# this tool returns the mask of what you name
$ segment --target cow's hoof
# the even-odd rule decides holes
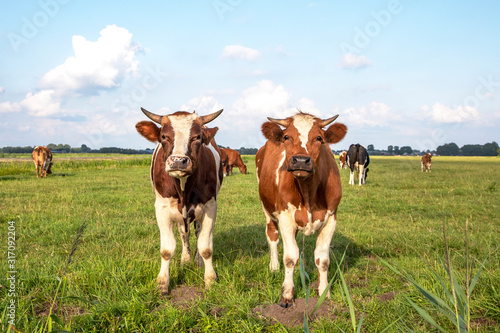
[[[160,285],[158,285],[158,289],[160,293],[160,296],[165,296],[169,294],[169,291],[168,286]]]
[[[286,299],[282,297],[279,302],[279,305],[283,308],[287,308],[291,307],[294,303],[294,300],[292,299]]]

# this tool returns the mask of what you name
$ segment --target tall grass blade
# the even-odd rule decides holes
[[[345,280],[341,272],[341,269],[339,264],[337,262],[337,269],[339,272],[339,276],[341,280],[341,286],[344,292],[345,293],[349,308],[351,319],[353,330],[354,331],[356,331],[356,321],[354,307],[352,300],[350,296],[349,290]]]
[[[472,294],[472,292],[478,281],[480,276],[480,274],[482,270],[485,265],[487,259],[485,259],[481,265],[478,271],[471,282],[469,289],[469,294]]]
[[[444,333],[446,333],[446,332],[429,314],[429,313],[422,308],[416,304],[407,296],[403,294],[405,298],[420,315],[421,317],[434,327]]]

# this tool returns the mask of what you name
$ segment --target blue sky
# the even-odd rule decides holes
[[[346,149],[351,143],[372,144],[378,149],[385,149],[389,145],[410,146],[418,150],[433,149],[444,143],[479,144],[499,140],[500,110],[500,44],[499,1],[419,1],[415,0],[365,1],[260,1],[238,0],[180,1],[105,1],[42,0],[29,2],[1,1],[0,40],[0,146],[22,146],[59,143],[96,148],[113,146],[125,148],[150,148],[154,146],[136,133],[134,124],[145,119],[139,107],[163,114],[184,110],[205,114],[222,109],[226,111],[211,124],[220,127],[216,139],[219,144],[232,147],[259,147],[265,142],[259,127],[268,117],[286,117],[294,114],[298,108],[323,118],[339,114],[338,121],[348,125],[348,135],[332,149]]]

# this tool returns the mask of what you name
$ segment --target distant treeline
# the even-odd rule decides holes
[[[386,150],[376,150],[373,144],[366,145],[370,155],[422,155],[428,152],[433,154],[445,156],[496,156],[500,155],[499,145],[494,141],[483,145],[477,144],[468,144],[459,148],[456,143],[449,143],[439,146],[434,150],[421,151],[412,149],[410,146],[401,146],[403,147],[389,145]],[[58,153],[104,153],[108,154],[112,153],[123,154],[152,154],[154,149],[147,148],[142,150],[112,147],[103,147],[99,149],[92,149],[83,144],[79,148],[74,148],[67,144],[55,144],[51,143],[46,146],[53,152]],[[0,153],[32,153],[34,146],[26,146],[24,147],[6,147],[0,148]],[[255,155],[259,149],[253,148],[240,147],[237,151],[242,155]],[[338,154],[341,150],[333,151]],[[218,146],[224,148],[230,147]]]
[[[84,144],[81,145],[81,147],[74,148],[67,144],[58,144],[58,145],[51,143],[46,146],[54,153],[104,153],[108,154],[112,153],[123,154],[151,154],[155,150],[147,148],[143,150],[131,149],[127,148],[107,147],[103,147],[99,149],[92,149]],[[32,153],[35,146],[15,147],[11,147],[9,146],[7,147],[0,148],[0,153]]]
[[[494,141],[483,145],[475,144],[471,144],[465,145],[459,148],[457,144],[452,142],[452,143],[445,144],[437,147],[436,152],[438,155],[449,156],[496,156],[500,155],[499,145]]]

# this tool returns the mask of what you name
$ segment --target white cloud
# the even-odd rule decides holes
[[[240,115],[263,116],[287,116],[285,111],[289,108],[289,105],[292,94],[283,87],[283,85],[275,85],[271,80],[262,80],[254,86],[247,89],[242,92],[242,96],[235,101],[232,108],[234,112]]]
[[[223,106],[217,102],[215,98],[211,96],[200,96],[192,99],[185,104],[182,105],[180,109],[186,111],[191,112],[196,111],[196,113],[200,115],[204,115],[215,112],[223,108]]]
[[[352,53],[347,53],[342,56],[341,62],[340,64],[342,68],[347,69],[356,69],[363,68],[369,66],[371,66],[373,63],[364,56],[358,56]]]
[[[436,103],[431,107],[425,105],[420,108],[424,112],[424,116],[431,117],[435,121],[439,123],[460,123],[468,121],[475,120],[479,118],[479,113],[477,109],[473,107],[469,106],[459,106],[454,109],[448,106],[444,105],[440,103]]]
[[[57,114],[60,110],[60,103],[54,97],[54,90],[41,90],[40,92],[33,94],[32,92],[28,92],[24,100],[19,104],[28,111],[29,115],[37,117],[51,116]]]
[[[253,61],[260,57],[261,53],[257,50],[249,48],[239,45],[227,45],[222,52],[221,57],[223,59],[237,59],[244,60]]]
[[[0,103],[0,113],[12,113],[19,112],[21,111],[21,107],[20,103],[16,102],[10,103],[12,102],[7,101],[5,102]]]
[[[143,49],[140,46],[132,42],[132,35],[127,29],[113,25],[109,25],[100,31],[100,36],[97,41],[90,41],[82,36],[75,35],[72,40],[74,55],[67,58],[64,63],[54,68],[48,72],[41,78],[41,87],[54,89],[58,92],[66,92],[70,91],[79,92],[90,90],[117,87],[127,74],[137,74],[138,66],[139,61],[135,58],[137,53]]]
[[[10,113],[19,112],[22,110],[26,110],[30,116],[39,117],[51,116],[56,114],[60,112],[60,103],[57,98],[54,98],[54,90],[42,90],[34,94],[32,92],[28,92],[25,97],[21,102],[6,102],[0,103],[0,113]]]
[[[372,102],[369,106],[365,106],[358,108],[349,108],[342,111],[341,114],[342,116],[347,118],[346,123],[350,124],[350,125],[375,127],[376,126],[386,126],[390,123],[396,120],[400,119],[400,117],[391,112],[391,108],[383,103],[376,102]]]

